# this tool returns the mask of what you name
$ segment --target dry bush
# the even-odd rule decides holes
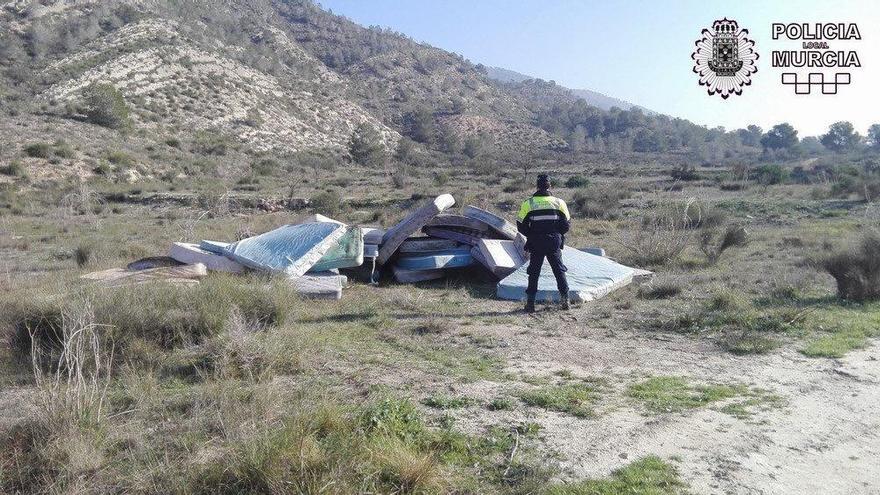
[[[741,247],[747,245],[748,241],[748,233],[742,226],[729,226],[720,235],[716,229],[706,229],[701,232],[700,237],[700,248],[706,257],[709,264],[715,265],[723,253],[728,249],[734,247]]]
[[[637,265],[663,265],[678,260],[689,244],[692,234],[690,223],[686,214],[687,205],[667,205],[655,209],[655,212],[644,215],[636,227],[623,233],[618,243],[628,251],[627,259],[631,263]]]
[[[61,310],[58,334],[54,335],[56,351],[49,357],[46,351],[50,346],[41,341],[44,337],[37,328],[30,329],[32,366],[38,392],[38,403],[46,418],[53,422],[69,422],[83,424],[97,424],[103,419],[107,390],[110,380],[113,357],[113,343],[107,338],[109,326],[97,323],[91,301],[85,297],[75,303],[67,305]]]
[[[578,190],[571,198],[570,205],[572,212],[581,217],[604,219],[614,219],[620,216],[621,202],[630,197],[629,191],[618,186],[608,185],[594,185]]]
[[[837,293],[840,298],[855,301],[864,301],[880,299],[880,231],[875,230],[867,233],[856,243],[838,252],[817,261],[816,264],[829,273],[835,280],[837,284]]]

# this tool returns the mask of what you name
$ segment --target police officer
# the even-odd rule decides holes
[[[566,203],[562,200],[552,196],[549,190],[551,185],[549,178],[545,173],[537,176],[537,191],[522,204],[518,215],[517,228],[527,239],[525,247],[530,253],[528,272],[527,302],[524,310],[530,313],[535,311],[535,301],[540,273],[545,257],[548,261],[556,279],[562,309],[569,309],[569,290],[565,273],[567,269],[562,262],[562,248],[564,244],[565,234],[570,230],[570,216]]]

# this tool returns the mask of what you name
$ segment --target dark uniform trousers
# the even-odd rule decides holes
[[[559,294],[564,297],[568,294],[569,289],[565,272],[568,270],[563,263],[561,249],[563,245],[562,234],[545,234],[529,239],[530,258],[528,270],[528,283],[526,294],[532,296],[537,295],[539,278],[544,259],[546,258],[552,270],[556,280]]]

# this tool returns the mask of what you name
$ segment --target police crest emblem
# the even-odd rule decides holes
[[[719,94],[725,100],[732,94],[741,95],[743,87],[751,84],[751,76],[757,72],[757,61],[759,56],[755,49],[755,42],[747,37],[748,30],[740,29],[736,21],[725,18],[713,23],[712,29],[703,29],[701,38],[695,42],[696,48],[691,57],[694,62],[692,71],[699,75],[699,84],[706,87],[709,95]]]

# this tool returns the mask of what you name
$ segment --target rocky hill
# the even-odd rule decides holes
[[[31,177],[92,173],[96,168],[137,171],[125,176],[191,174],[207,170],[227,176],[229,172],[248,173],[246,169],[265,157],[314,169],[314,160],[302,166],[304,154],[334,160],[351,159],[349,144],[359,128],[400,164],[423,170],[445,163],[473,169],[475,159],[494,162],[482,169],[516,166],[510,160],[527,160],[562,152],[693,150],[711,148],[710,156],[732,156],[742,147],[736,136],[715,133],[687,122],[623,106],[603,111],[561,85],[534,79],[504,83],[492,78],[492,70],[385,28],[367,28],[326,11],[309,0],[123,0],[111,2],[92,0],[13,0],[0,5],[0,162],[13,171],[12,160],[21,161]],[[30,140],[40,140],[42,148],[22,153]],[[46,170],[45,162],[64,162],[67,168]],[[366,155],[359,164],[378,168]],[[61,152],[44,151],[52,142]],[[118,151],[130,154],[129,159],[119,159]]]
[[[468,114],[519,137],[515,144],[533,147],[559,146],[560,142],[536,127],[520,133],[514,130],[530,125],[531,114],[519,97],[496,86],[464,58],[413,41],[402,35],[385,30],[364,28],[346,19],[324,11],[308,1],[235,0],[178,2],[149,0],[126,0],[109,3],[89,0],[42,2],[7,1],[0,10],[3,47],[0,57],[9,98],[7,112],[78,119],[85,90],[96,84],[111,84],[122,93],[135,129],[164,134],[190,134],[204,132],[228,137],[254,151],[295,152],[306,150],[344,151],[355,127],[364,122],[379,131],[383,142],[391,151],[399,139],[407,112],[417,105],[429,108],[438,124],[449,116]],[[446,126],[466,133],[475,126]],[[533,140],[523,144],[523,135]]]

